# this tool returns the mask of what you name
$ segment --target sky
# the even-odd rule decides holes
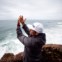
[[[49,20],[62,20],[62,0],[0,0],[0,20],[14,19],[17,19],[19,15],[23,15],[25,18],[30,19],[36,19]]]

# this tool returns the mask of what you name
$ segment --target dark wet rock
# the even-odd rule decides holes
[[[23,62],[23,53],[20,53],[16,55],[14,57],[14,62]]]
[[[10,53],[5,53],[3,57],[1,58],[0,62],[13,62],[14,58],[14,54]]]

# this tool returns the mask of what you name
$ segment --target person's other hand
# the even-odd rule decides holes
[[[26,19],[23,19],[23,16],[19,16],[18,20],[19,20],[21,24],[24,24]]]
[[[23,18],[24,17],[20,15],[18,19],[18,21],[22,22]]]
[[[17,26],[21,26],[20,25],[21,20],[23,20],[23,16],[19,16],[18,19],[18,20]]]

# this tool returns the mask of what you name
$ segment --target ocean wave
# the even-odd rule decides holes
[[[12,53],[16,54],[20,52],[23,52],[24,50],[24,45],[19,41],[15,35],[13,37],[12,33],[9,33],[6,38],[5,40],[4,38],[2,42],[0,42],[0,50],[1,54],[0,55],[0,59],[2,57],[4,53]],[[2,53],[2,51],[3,51],[3,52]]]
[[[45,43],[50,44],[62,44],[62,29],[56,28],[49,28],[51,29],[47,29],[45,30],[46,34],[47,42]]]

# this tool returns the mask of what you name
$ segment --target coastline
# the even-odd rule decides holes
[[[40,61],[45,62],[62,62],[62,45],[52,44],[48,44],[44,45],[41,51],[42,53],[43,59]],[[23,52],[21,52],[15,55],[12,53],[5,53],[1,59],[0,58],[0,62],[23,62]]]

